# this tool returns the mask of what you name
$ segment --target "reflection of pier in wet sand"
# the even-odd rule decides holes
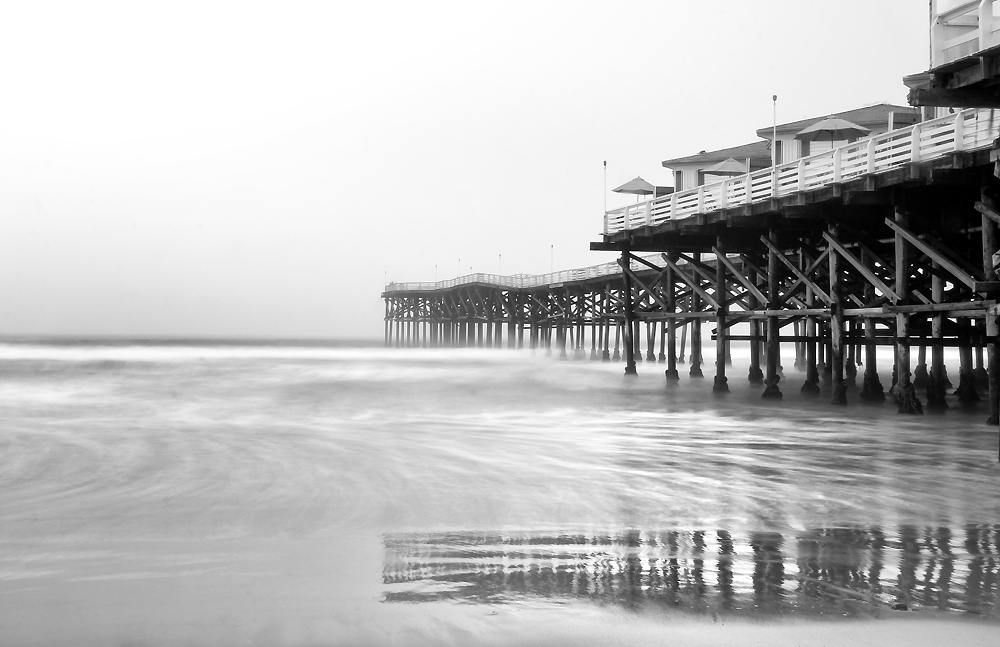
[[[668,607],[694,613],[867,616],[895,610],[940,611],[1000,618],[997,601],[1000,525],[960,527],[820,528],[789,535],[772,532],[732,533],[724,530],[647,532],[631,530],[618,534],[465,533],[397,534],[385,536],[384,599],[389,602],[423,602],[449,600],[478,603],[506,603],[528,598],[546,598],[555,601],[579,598],[636,609],[643,607]]]

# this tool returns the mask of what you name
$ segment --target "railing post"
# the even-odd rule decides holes
[[[805,190],[805,173],[806,163],[805,158],[800,158],[798,162],[797,169],[797,183],[796,188],[799,193]]]
[[[873,138],[868,140],[866,151],[866,173],[871,174],[875,172],[875,142]]]
[[[964,116],[963,111],[959,111],[955,116],[953,129],[954,133],[954,151],[959,152],[964,150]]]
[[[704,213],[704,202],[705,192],[704,185],[698,186],[697,201],[697,213]]]
[[[912,126],[911,135],[911,147],[910,162],[920,162],[920,123],[917,123]]]
[[[728,204],[728,191],[730,180],[723,180],[721,188],[721,193],[719,201],[720,208],[725,208]]]
[[[833,154],[833,182],[837,183],[841,182],[842,176],[842,148],[835,148]]]
[[[605,212],[604,217],[604,234],[605,236],[609,235],[608,214],[609,213]]]
[[[751,174],[748,173],[745,179],[745,194],[744,203],[749,205],[752,201],[752,179]]]
[[[652,222],[651,213],[651,200],[647,200],[645,203],[645,212],[644,217],[646,226],[651,226]]]
[[[668,216],[669,220],[673,218],[677,210],[678,199],[677,192],[679,190],[676,186],[674,191],[671,195],[670,212]]]
[[[982,50],[986,49],[992,45],[992,27],[993,13],[992,8],[993,0],[981,0],[979,4],[978,11],[979,34],[978,35],[978,50]]]
[[[771,198],[778,197],[779,193],[778,168],[776,164],[772,169],[771,186]]]

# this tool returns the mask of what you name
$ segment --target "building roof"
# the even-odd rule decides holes
[[[815,117],[777,125],[776,129],[780,134],[795,133],[827,117],[837,117],[865,127],[887,124],[890,111],[896,113],[896,123],[909,124],[919,121],[920,111],[916,108],[883,103],[840,112],[826,114]],[[756,131],[758,136],[770,139],[773,126],[767,126]],[[912,119],[906,118],[912,115]]]
[[[763,160],[770,166],[771,156],[769,142],[761,140],[742,145],[708,152],[704,151],[697,154],[663,161],[661,165],[668,168],[675,165],[692,164],[702,164],[706,166],[723,161],[731,157],[739,161],[749,158],[753,160]]]

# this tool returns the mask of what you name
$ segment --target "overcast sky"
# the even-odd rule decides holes
[[[509,2],[193,3],[7,2],[0,23],[0,334],[381,337],[383,281],[429,281],[472,272],[539,273],[560,269],[607,262],[612,255],[587,250],[599,237],[603,210],[630,200],[605,191],[602,161],[607,160],[609,189],[638,175],[657,184],[673,183],[661,160],[754,141],[756,129],[771,125],[771,95],[777,93],[779,123],[886,101],[906,105],[901,77],[928,68],[928,3],[916,0],[748,0],[617,2]]]

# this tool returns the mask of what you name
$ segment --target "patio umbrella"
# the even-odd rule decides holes
[[[746,165],[731,157],[712,166],[703,169],[703,173],[715,175],[734,176],[743,175],[749,172]]]
[[[639,195],[648,195],[654,193],[655,187],[640,177],[636,177],[636,178],[612,190],[618,193],[627,193]]]
[[[636,177],[628,182],[612,190],[618,193],[627,193],[637,195],[637,202],[639,195],[650,195],[655,193],[655,187],[640,177]]]
[[[806,141],[815,141],[829,137],[831,144],[836,140],[847,140],[856,139],[870,133],[869,129],[840,118],[829,117],[805,128],[795,135],[795,139]]]

